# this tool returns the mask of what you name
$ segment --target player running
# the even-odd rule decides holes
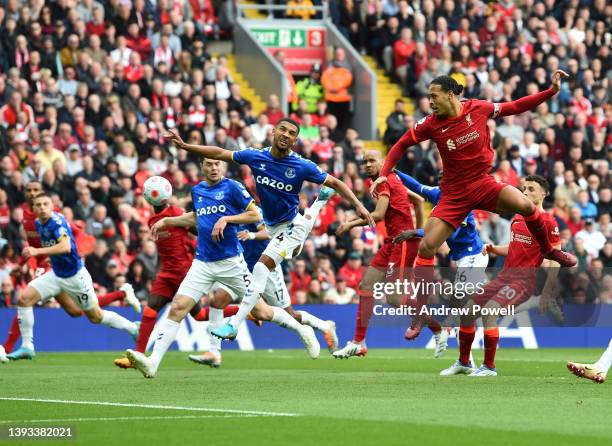
[[[497,324],[498,315],[490,309],[501,309],[519,305],[528,300],[535,290],[537,268],[542,265],[547,267],[547,276],[540,299],[540,310],[543,312],[548,309],[549,302],[554,299],[553,295],[560,264],[551,260],[545,260],[540,249],[528,227],[524,216],[516,215],[511,222],[511,242],[506,246],[483,245],[482,254],[491,253],[506,257],[503,268],[496,278],[484,287],[484,293],[474,293],[468,306],[470,314],[462,316],[459,334],[459,359],[450,367],[440,372],[442,376],[465,374],[476,377],[497,376],[494,360],[499,339],[499,330]],[[550,214],[543,212],[542,204],[548,193],[549,188],[547,180],[540,176],[534,175],[525,177],[524,194],[542,214],[548,241],[557,250],[560,246],[560,233],[556,222]],[[475,321],[480,315],[480,308],[487,309],[487,314],[482,316],[484,328],[484,362],[476,371],[470,359],[471,348],[476,332]]]
[[[263,299],[269,306],[283,309],[299,322],[321,332],[331,353],[337,350],[338,342],[335,323],[331,320],[324,321],[303,310],[295,311],[291,305],[290,295],[284,280],[283,272],[280,263],[270,274],[263,295]],[[248,268],[252,272],[254,266],[269,243],[269,236],[265,228],[265,223],[261,219],[258,223],[239,226],[237,235],[244,250],[244,255]],[[193,354],[188,356],[190,360],[199,364],[217,367],[221,366],[221,356],[220,351],[211,349],[198,355]],[[333,194],[333,189],[323,188],[311,207],[305,210],[305,215],[312,217],[309,221],[315,222],[319,212]],[[210,335],[210,344],[220,349],[220,338]]]
[[[50,196],[43,193],[33,199],[34,209],[37,215],[36,228],[40,236],[41,248],[30,246],[23,249],[23,255],[26,260],[39,256],[49,256],[52,269],[31,281],[18,298],[18,315],[22,341],[21,347],[7,357],[11,359],[32,359],[35,355],[33,336],[34,317],[32,307],[39,301],[63,295],[69,296],[83,312],[92,323],[124,330],[135,336],[138,332],[138,325],[113,312],[100,309],[91,278],[80,257],[70,228],[64,217],[53,210],[53,204]]]
[[[611,339],[607,348],[596,363],[592,364],[585,364],[569,361],[566,365],[569,371],[579,377],[588,379],[600,384],[604,383],[608,372],[612,365],[612,339]]]
[[[237,225],[258,222],[261,218],[253,200],[242,184],[223,176],[221,161],[208,158],[202,162],[205,180],[194,187],[191,192],[194,211],[180,216],[163,218],[153,225],[152,232],[155,236],[168,227],[191,227],[197,224],[198,234],[196,255],[191,266],[174,297],[168,318],[161,322],[158,336],[154,344],[152,354],[148,357],[143,353],[128,349],[126,355],[134,367],[147,378],[154,378],[163,357],[176,336],[181,321],[200,299],[216,286],[216,291],[210,303],[209,327],[213,329],[223,323],[223,309],[228,302],[240,300],[250,294],[249,286],[252,282],[252,277],[242,255],[242,249],[237,236]],[[301,325],[282,309],[270,307],[261,302],[254,310],[254,314],[258,319],[271,321],[295,331],[300,335],[311,357],[318,357],[320,347],[311,327]]]
[[[359,287],[360,296],[356,318],[356,325],[353,339],[347,342],[346,346],[332,354],[336,358],[347,358],[353,356],[364,356],[368,353],[365,341],[368,326],[374,306],[373,288],[375,284],[389,281],[411,279],[404,276],[413,266],[418,248],[418,240],[414,239],[406,240],[399,244],[394,244],[393,239],[404,231],[415,229],[412,215],[413,203],[417,203],[417,227],[421,227],[423,219],[422,198],[407,190],[396,175],[392,173],[386,182],[379,185],[374,192],[377,202],[372,218],[377,222],[384,220],[387,236],[368,267]],[[382,158],[380,152],[373,150],[365,152],[363,163],[370,182],[376,180],[382,166]],[[336,235],[341,235],[355,227],[368,225],[367,221],[359,217],[355,217],[337,227]],[[402,305],[402,296],[391,295],[386,297],[387,303],[396,306]],[[438,340],[440,333],[440,324],[432,319],[430,327]]]
[[[455,288],[461,283],[464,290],[467,283],[473,286],[486,283],[488,279],[486,274],[489,258],[488,254],[481,255],[483,243],[479,236],[473,212],[471,210],[467,216],[453,233],[446,241],[450,250],[449,259],[456,262],[457,268],[454,282]],[[411,176],[394,169],[395,174],[401,179],[402,183],[412,191],[422,196],[435,206],[439,203],[442,191],[439,186],[432,187],[423,185]],[[449,330],[457,325],[453,322],[454,317],[444,321],[442,330],[436,342],[435,358],[441,357],[448,345]],[[402,232],[393,240],[398,243],[417,237],[422,238],[424,234],[424,229],[413,229]],[[462,306],[468,299],[457,299],[453,296],[450,301],[452,306]]]
[[[346,184],[334,177],[323,172],[312,161],[304,159],[292,150],[299,134],[299,125],[289,118],[283,118],[275,126],[272,146],[264,149],[247,149],[234,152],[213,146],[200,146],[186,144],[175,130],[171,130],[164,136],[179,148],[209,158],[249,165],[251,169],[261,203],[264,221],[271,240],[253,269],[253,292],[244,297],[237,315],[220,328],[211,331],[212,334],[224,339],[235,339],[238,329],[264,292],[270,272],[275,270],[282,260],[292,258],[299,253],[308,234],[309,223],[308,216],[303,216],[298,212],[299,194],[304,181],[328,185],[355,207],[358,215],[374,226],[374,221],[365,207],[359,201]]]
[[[184,227],[168,227],[164,233],[159,234],[155,241],[159,257],[160,266],[152,285],[143,313],[135,349],[135,350],[144,354],[159,313],[167,303],[171,302],[190,267],[193,259],[192,251],[189,239],[189,229]],[[143,187],[145,199],[153,206],[154,214],[149,218],[148,223],[149,229],[162,218],[182,216],[185,212],[180,207],[167,203],[172,195],[172,187],[169,181],[162,177],[154,176],[145,181]],[[198,301],[195,306],[189,312],[196,321],[207,321],[209,317],[209,308],[203,308]],[[114,364],[121,368],[133,368],[127,357],[115,359]],[[230,305],[224,309],[224,317],[228,317],[238,312],[238,306]]]
[[[394,145],[386,159],[380,176],[372,187],[384,182],[408,147],[430,139],[435,142],[443,161],[444,169],[441,185],[442,194],[439,203],[433,210],[427,222],[417,258],[415,275],[426,284],[432,281],[434,256],[439,248],[451,235],[473,209],[481,209],[498,213],[517,213],[525,217],[524,221],[539,246],[544,258],[555,261],[564,266],[576,265],[576,257],[553,247],[548,238],[545,221],[541,211],[516,188],[496,181],[489,173],[494,155],[487,125],[488,119],[517,114],[533,109],[557,93],[561,85],[561,78],[569,75],[558,69],[553,75],[550,89],[507,103],[495,103],[479,100],[460,101],[459,96],[463,89],[451,76],[440,76],[431,81],[429,88],[429,101],[433,114],[422,119]],[[423,324],[423,319],[418,319],[406,333],[408,339],[417,338]],[[420,293],[417,297],[419,308],[427,303],[427,295]]]

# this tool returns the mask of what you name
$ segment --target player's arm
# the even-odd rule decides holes
[[[247,230],[241,231],[237,234],[239,241],[252,240],[269,240],[270,238],[264,224],[262,223],[257,227],[258,231],[256,232],[251,232]]]
[[[411,191],[422,196],[434,205],[438,203],[441,192],[439,187],[432,187],[423,185],[411,176],[395,169],[393,169],[393,172],[396,173],[404,185]]]
[[[212,237],[214,241],[219,242],[224,238],[223,233],[228,223],[229,224],[252,224],[261,221],[261,216],[257,207],[254,201],[251,201],[247,206],[244,212],[234,215],[224,216],[218,219],[213,228],[212,233]]]
[[[376,221],[363,205],[357,198],[349,187],[345,183],[329,174],[328,174],[323,184],[334,189],[336,192],[355,207],[358,216],[366,222],[363,224],[368,224],[374,228]]]
[[[195,227],[197,223],[195,212],[191,212],[182,214],[183,215],[172,217],[166,217],[159,220],[151,227],[151,233],[154,238],[158,238],[166,234],[161,230],[166,227],[183,227],[188,228]]]
[[[567,73],[561,70],[556,70],[552,77],[552,84],[550,88],[532,95],[526,96],[514,101],[499,104],[495,104],[495,108],[493,113],[493,117],[514,115],[522,113],[526,111],[535,109],[539,105],[557,94],[561,86],[561,78],[570,76]]]
[[[499,256],[504,256],[504,257],[508,255],[509,245],[504,245],[484,244],[482,250],[482,255],[485,255],[489,253]]]
[[[415,209],[416,223],[416,228],[422,228],[424,220],[424,199],[419,195],[409,190],[407,190],[408,196],[410,201],[413,205]]]
[[[220,160],[228,162],[233,160],[232,151],[214,146],[204,146],[188,144],[184,142],[175,129],[170,129],[163,135],[164,138],[173,143],[176,147],[201,156],[212,159]]]
[[[381,195],[378,199],[375,210],[370,214],[374,221],[378,222],[383,220],[389,205],[389,195]],[[336,233],[337,235],[341,235],[355,227],[368,225],[369,223],[366,219],[356,216],[350,220],[342,224],[337,228]]]
[[[540,313],[543,313],[547,311],[550,300],[555,298],[556,286],[558,282],[557,278],[559,273],[560,264],[556,261],[544,259],[543,266],[547,268],[547,276],[541,295],[539,306]],[[561,249],[561,244],[557,244],[552,247],[556,249]]]
[[[374,191],[378,185],[383,183],[388,179],[386,178],[404,155],[408,147],[415,145],[419,142],[412,127],[409,131],[405,132],[402,136],[393,146],[387,155],[384,163],[378,178],[375,180],[370,188],[370,194]]]
[[[66,254],[70,253],[71,249],[70,239],[67,234],[62,234],[55,245],[48,247],[35,248],[30,246],[26,247],[23,251],[23,255],[26,260],[32,257],[41,256],[50,256]]]

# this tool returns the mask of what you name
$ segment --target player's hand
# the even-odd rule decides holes
[[[163,135],[164,138],[175,145],[178,148],[182,148],[186,145],[178,133],[179,132],[175,129],[168,129]]]
[[[378,185],[382,184],[387,181],[387,177],[383,176],[379,176],[373,183],[370,187],[369,191],[371,195],[375,196],[374,195],[375,191],[378,186]]]
[[[336,233],[337,236],[340,236],[349,231],[353,228],[352,227],[349,223],[343,223],[339,225],[335,233]]]
[[[374,229],[376,225],[376,223],[374,219],[370,213],[364,206],[360,204],[357,208],[356,206],[356,212],[359,217],[366,220],[369,225],[372,229]]]
[[[413,238],[420,238],[420,237],[417,230],[407,230],[405,231],[404,231],[398,235],[393,239],[393,243],[399,244],[403,242],[404,241],[409,240]]]
[[[224,239],[223,234],[223,233],[227,225],[227,221],[222,217],[216,223],[213,228],[212,233],[212,237],[215,242],[219,242]]]
[[[162,229],[166,227],[166,225],[165,218],[163,218],[159,220],[151,227],[151,236],[152,236],[154,240],[156,240],[161,237],[163,237],[163,234],[167,234],[168,233],[162,231]]]
[[[490,253],[494,253],[494,245],[492,244],[484,244],[482,248],[482,255],[484,256]]]
[[[39,249],[29,246],[25,248],[24,247],[22,254],[25,260],[27,260],[32,257],[36,257],[38,254],[38,250]]]
[[[558,69],[553,73],[552,78],[552,88],[555,93],[559,92],[559,91],[561,87],[561,82],[562,78],[567,77],[569,77],[569,74],[562,70]]]
[[[244,231],[239,231],[237,234],[239,241],[243,241],[250,240],[249,233],[249,231],[247,230],[242,230]]]

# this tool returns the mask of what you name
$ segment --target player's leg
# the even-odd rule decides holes
[[[499,329],[497,325],[497,316],[487,314],[482,317],[484,329],[484,357],[483,364],[469,375],[474,377],[497,376],[497,372],[495,366],[495,357],[499,339]],[[485,310],[491,310],[500,309],[505,306],[494,300],[490,300],[485,306]]]
[[[567,369],[577,376],[588,379],[601,384],[606,380],[607,373],[612,366],[612,339],[611,339],[607,348],[601,356],[598,361],[593,364],[586,364],[569,361],[567,364]]]
[[[570,267],[575,265],[577,261],[576,257],[573,255],[552,247],[550,243],[546,227],[540,211],[525,195],[516,188],[507,184],[499,193],[497,199],[494,210],[498,214],[518,213],[524,217],[527,227],[538,243],[545,258],[556,261],[562,265]]]
[[[330,198],[334,195],[335,191],[334,189],[326,186],[323,186],[319,192],[317,199],[304,211],[304,217],[306,221],[306,237],[311,232],[316,222],[318,216],[320,212],[327,203]]]
[[[16,343],[21,336],[20,330],[19,329],[18,314],[16,313],[13,318],[10,325],[7,333],[7,337],[5,343],[3,344],[3,348],[6,353],[11,353],[13,350]]]
[[[76,303],[68,294],[63,292],[54,297],[56,300],[68,315],[74,318],[80,317],[84,314],[80,307]]]
[[[135,312],[140,313],[141,309],[141,304],[135,293],[133,288],[131,284],[126,283],[120,287],[119,290],[115,291],[99,296],[98,297],[98,302],[100,307],[104,307],[109,305],[115,301],[121,300],[133,308]]]
[[[449,376],[461,374],[470,374],[476,369],[472,359],[471,351],[475,336],[476,330],[475,322],[477,317],[477,304],[471,299],[465,306],[467,313],[461,316],[459,331],[459,357],[454,364],[440,372],[440,376]]]

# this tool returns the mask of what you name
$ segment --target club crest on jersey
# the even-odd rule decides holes
[[[287,168],[286,173],[285,171],[285,175],[288,179],[292,179],[295,178],[296,174],[296,172],[294,168]]]
[[[469,127],[470,126],[474,123],[473,122],[471,117],[471,113],[468,113],[466,116],[466,121]]]
[[[456,146],[453,140],[449,138],[447,141],[447,147],[449,151],[451,151],[456,149]]]
[[[223,191],[219,191],[215,196],[215,199],[218,200],[222,200],[224,197],[224,193]]]

